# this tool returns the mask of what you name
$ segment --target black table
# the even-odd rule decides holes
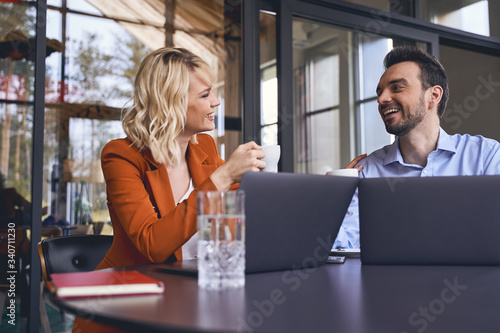
[[[69,312],[131,331],[196,332],[345,332],[349,333],[378,332],[427,332],[500,332],[500,267],[494,266],[383,266],[361,265],[359,259],[348,259],[345,264],[329,264],[316,268],[247,275],[245,288],[220,291],[206,291],[198,288],[196,278],[155,271],[153,265],[130,266],[124,269],[135,269],[164,282],[166,291],[161,295],[70,300],[60,300],[50,296],[54,303]]]

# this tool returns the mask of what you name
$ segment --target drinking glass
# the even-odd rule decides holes
[[[198,225],[199,229],[198,252],[198,284],[201,288],[210,289],[219,289],[240,287],[245,284],[245,216],[244,205],[245,197],[243,191],[198,191]]]

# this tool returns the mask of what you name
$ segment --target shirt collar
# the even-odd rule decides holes
[[[397,136],[395,140],[389,148],[386,156],[384,160],[384,165],[387,165],[396,162],[403,163],[403,159],[399,149],[399,140]]]
[[[450,135],[449,135],[440,127],[439,135],[436,150],[442,150],[451,152],[456,154],[456,148],[454,143]],[[404,164],[404,163],[399,147],[399,140],[397,136],[394,142],[389,148],[388,152],[384,161],[384,166],[395,162],[399,162],[400,164]]]
[[[445,132],[441,127],[436,150],[442,150],[449,151],[453,153],[456,153],[456,148],[455,144],[450,135]]]

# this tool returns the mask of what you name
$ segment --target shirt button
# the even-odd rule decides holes
[[[427,174],[427,170],[423,170],[423,174]]]

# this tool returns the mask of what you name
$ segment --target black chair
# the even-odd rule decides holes
[[[40,258],[43,278],[46,287],[52,273],[65,273],[91,271],[95,269],[105,256],[111,245],[113,240],[113,236],[105,235],[72,235],[68,236],[47,238],[38,243],[38,250]],[[44,325],[45,332],[50,332],[50,327],[46,328],[48,321],[46,310],[42,298],[42,288],[41,291],[41,301],[40,309],[42,321]],[[61,319],[64,323],[64,315],[61,309]]]
[[[70,236],[50,238],[45,239],[38,243],[38,249],[41,263],[43,278],[46,285],[52,273],[65,273],[90,271],[94,270],[104,257],[112,244],[113,236],[105,235],[70,235]]]

